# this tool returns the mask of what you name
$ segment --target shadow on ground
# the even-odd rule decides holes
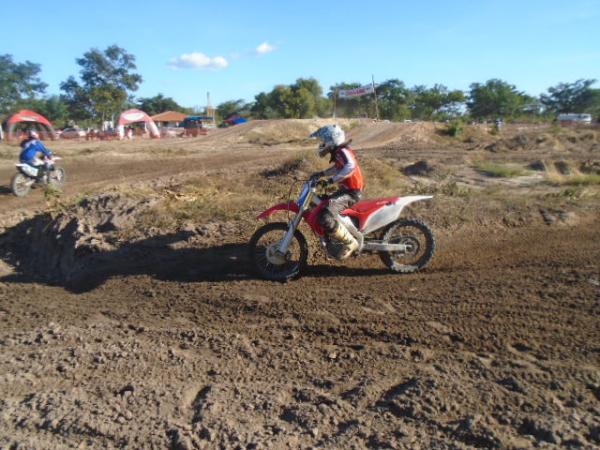
[[[181,231],[124,244],[115,250],[77,253],[61,255],[61,248],[49,246],[47,242],[37,248],[34,243],[28,243],[26,233],[22,236],[23,242],[15,242],[15,238],[6,239],[6,235],[0,236],[0,258],[16,268],[16,272],[0,278],[0,282],[11,283],[41,283],[56,286],[61,286],[72,292],[79,293],[90,291],[98,287],[111,277],[133,275],[145,275],[166,281],[189,282],[218,281],[229,281],[258,278],[255,274],[249,257],[247,243],[230,243],[202,248],[190,247],[177,248],[193,236],[193,232]],[[308,277],[352,277],[389,274],[385,268],[354,268],[323,264],[307,266],[303,276]]]

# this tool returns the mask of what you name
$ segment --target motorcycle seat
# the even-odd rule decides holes
[[[369,199],[360,201],[346,209],[344,212],[352,211],[359,214],[363,214],[379,209],[384,206],[390,204],[395,203],[400,197],[387,197],[389,198],[373,199]]]

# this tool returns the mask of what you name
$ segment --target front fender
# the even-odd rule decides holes
[[[278,211],[291,211],[295,213],[299,213],[299,207],[295,202],[291,201],[287,203],[282,203],[275,205],[259,214],[257,217],[258,220],[266,219],[274,213]]]

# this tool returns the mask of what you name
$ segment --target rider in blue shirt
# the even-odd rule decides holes
[[[34,130],[28,131],[27,139],[24,140],[20,143],[22,150],[19,157],[21,163],[26,163],[33,167],[38,168],[42,163],[37,156],[40,152],[44,157],[48,158],[52,157],[52,152],[44,146],[44,145],[39,139],[39,134]]]

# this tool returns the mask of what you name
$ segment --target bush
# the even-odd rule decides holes
[[[460,135],[464,132],[464,129],[465,123],[461,120],[456,119],[449,122],[445,130],[445,132],[448,136],[455,137],[459,136]]]

